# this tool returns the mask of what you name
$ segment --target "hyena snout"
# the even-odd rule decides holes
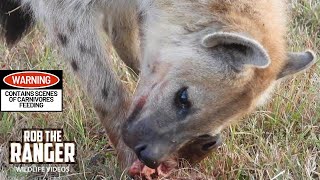
[[[207,134],[195,138],[189,141],[184,145],[177,150],[178,151],[175,155],[174,159],[187,160],[191,164],[197,163],[206,157],[214,150],[218,148],[222,143],[222,139],[220,135],[211,136]],[[168,149],[172,149],[174,146],[166,146],[162,143],[156,145],[154,144],[141,144],[136,146],[134,150],[138,157],[143,163],[149,167],[154,168],[158,167],[165,158],[163,158],[171,155],[168,153]],[[167,151],[167,154],[163,153]]]
[[[127,146],[128,146],[134,151],[136,155],[139,159],[141,161],[146,165],[151,168],[155,168],[159,166],[161,162],[163,162],[170,153],[174,150],[176,145],[177,145],[174,141],[170,140],[169,136],[160,134],[159,132],[155,131],[149,123],[140,122],[134,123],[125,123],[122,130],[123,139]],[[147,122],[149,121],[144,121]]]
[[[141,143],[134,148],[134,150],[137,156],[141,161],[142,162],[149,167],[154,169],[158,167],[164,159],[164,158],[166,155],[166,154],[168,147],[162,144],[153,144]]]
[[[161,163],[165,161],[169,158],[173,158],[187,160],[190,164],[196,163],[200,161],[206,157],[215,149],[221,145],[222,140],[219,134],[215,135],[205,134],[200,136],[192,137],[183,137],[178,133],[172,133],[166,130],[164,134],[162,131],[155,131],[159,129],[152,125],[150,120],[142,120],[134,122],[128,122],[124,125],[122,130],[124,142],[135,152],[138,159],[150,168],[154,168],[158,167]]]

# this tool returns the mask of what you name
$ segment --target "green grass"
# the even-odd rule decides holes
[[[225,143],[217,151],[196,167],[179,170],[178,174],[185,177],[197,176],[201,178],[218,179],[320,179],[320,60],[317,65],[313,66],[308,72],[301,74],[282,83],[270,103],[244,119],[242,123],[232,126],[224,131]],[[5,69],[64,69],[64,113],[0,113],[0,180],[5,177],[12,179],[44,177],[40,174],[24,174],[16,172],[8,162],[7,146],[8,140],[17,140],[16,137],[20,137],[21,129],[33,127],[42,128],[63,128],[65,133],[65,140],[77,141],[78,151],[78,164],[72,166],[72,171],[68,174],[57,174],[63,179],[126,179],[122,172],[118,167],[114,156],[115,152],[108,143],[104,130],[95,114],[89,101],[81,89],[77,80],[69,71],[57,55],[55,51],[44,44],[45,40],[43,35],[39,30],[35,30],[16,47],[8,51],[4,46],[0,44],[0,68]],[[320,0],[292,0],[292,17],[288,39],[290,50],[295,51],[302,51],[306,49],[313,49],[320,55]],[[122,78],[130,87],[134,87],[135,79],[128,71],[123,71],[122,66],[118,64],[117,69]],[[58,175],[51,174],[46,177]]]

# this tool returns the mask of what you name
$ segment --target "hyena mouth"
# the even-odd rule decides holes
[[[129,175],[134,178],[144,177],[147,179],[152,179],[158,177],[168,177],[173,170],[178,167],[178,162],[176,158],[170,158],[163,162],[155,169],[150,168],[144,164],[144,163],[139,160],[137,160],[133,163],[128,172]]]
[[[161,162],[157,168],[153,169],[149,167],[139,159],[134,162],[129,169],[128,174],[132,177],[138,179],[142,177],[146,179],[152,179],[158,177],[168,177],[172,174],[173,170],[179,168],[177,167],[183,165],[183,163],[186,162],[190,165],[199,162],[210,154],[214,150],[221,146],[222,142],[222,137],[221,139],[220,133],[214,136],[206,134],[196,138],[185,145],[178,150],[178,152],[168,157],[165,161]]]

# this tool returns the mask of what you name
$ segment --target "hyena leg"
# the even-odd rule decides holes
[[[99,1],[75,0],[66,0],[62,1],[54,0],[28,0],[27,4],[31,7],[35,14],[44,24],[49,36],[56,43],[63,58],[71,67],[83,86],[92,102],[97,113],[100,118],[101,122],[105,128],[111,142],[117,150],[121,165],[125,167],[131,163],[134,157],[132,151],[127,148],[122,141],[121,134],[121,127],[126,117],[130,101],[130,97],[129,93],[115,73],[113,69],[106,49],[99,33],[99,27],[102,27],[102,21],[98,21],[100,5],[94,4]]]
[[[111,12],[106,13],[104,20],[104,28],[110,38],[115,49],[117,53],[124,63],[130,68],[137,74],[139,74],[140,58],[141,58],[140,45],[139,29],[138,20],[137,8],[133,7],[126,7],[126,13],[118,12]]]

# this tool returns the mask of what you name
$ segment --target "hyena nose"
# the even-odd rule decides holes
[[[150,168],[156,169],[160,164],[157,157],[159,156],[158,154],[153,151],[149,148],[148,149],[148,145],[139,145],[134,148],[134,150],[135,152],[141,162]]]

